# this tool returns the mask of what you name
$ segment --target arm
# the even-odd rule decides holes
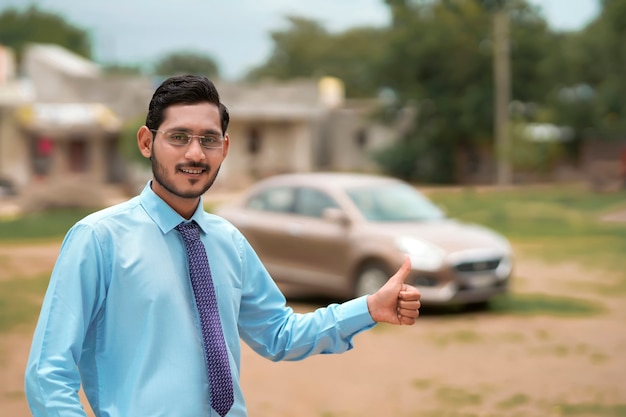
[[[355,335],[375,325],[367,309],[366,297],[361,297],[342,304],[333,304],[305,314],[296,313],[286,305],[286,300],[248,243],[244,241],[242,248],[242,295],[238,323],[241,338],[260,355],[272,360],[299,360],[314,354],[340,353],[353,348],[352,340]]]
[[[404,324],[411,325],[415,323],[416,319],[419,315],[420,301],[421,296],[418,289],[411,286],[404,283],[404,282],[410,271],[411,265],[408,255],[399,270],[392,276],[386,284],[375,293],[369,296],[367,300],[368,309],[374,321],[395,324]]]
[[[102,302],[104,290],[100,279],[102,266],[100,249],[91,229],[83,226],[75,226],[66,236],[52,274],[33,339],[25,375],[25,390],[31,411],[34,417],[53,416],[86,416],[77,393],[80,387],[80,378],[78,367],[83,352],[85,336],[94,316]]]
[[[258,353],[272,360],[299,360],[313,354],[326,353],[340,353],[353,348],[352,340],[355,335],[374,326],[375,322],[386,322],[396,324],[413,324],[418,314],[420,294],[416,288],[403,284],[410,270],[410,262],[408,257],[400,269],[381,290],[370,296],[362,297],[340,304],[333,304],[305,314],[294,313],[286,304],[286,300],[273,281],[248,243],[244,241],[242,251],[242,267],[243,285],[239,324],[241,338]]]

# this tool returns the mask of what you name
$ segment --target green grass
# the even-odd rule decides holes
[[[604,313],[605,309],[602,305],[583,299],[540,294],[513,294],[507,296],[497,297],[492,300],[489,307],[490,312],[495,313],[512,314],[524,316],[545,315],[568,317],[588,317],[599,314]]]
[[[439,401],[447,405],[458,407],[481,404],[483,400],[482,395],[470,392],[464,389],[453,387],[442,387],[437,390],[435,395]]]
[[[556,186],[552,187],[528,187],[513,189],[479,191],[471,188],[465,188],[460,191],[442,190],[428,192],[430,198],[445,209],[450,216],[487,225],[513,238],[564,236],[579,236],[583,233],[603,231],[608,233],[610,229],[621,230],[617,233],[623,237],[626,233],[626,227],[616,228],[610,225],[599,226],[597,218],[603,214],[620,209],[626,210],[626,194],[621,192],[609,193],[593,193],[580,186]]]
[[[584,403],[582,404],[560,404],[556,407],[559,411],[559,416],[578,416],[611,417],[626,417],[626,404],[609,405],[590,403]]]
[[[4,219],[0,219],[0,242],[10,242],[17,241],[38,240],[52,238],[62,238],[66,233],[70,227],[74,225],[77,221],[94,211],[94,209],[57,209],[44,212],[30,213],[16,218]]]
[[[528,404],[530,400],[527,395],[523,394],[516,394],[502,401],[497,404],[498,408],[505,409],[509,409],[521,406]]]
[[[458,305],[446,306],[425,306],[420,309],[420,315],[424,318],[430,316],[453,319],[459,314],[470,312],[487,312],[491,314],[502,314],[520,316],[553,316],[567,318],[574,318],[589,317],[605,313],[606,309],[604,305],[581,298],[575,298],[563,296],[535,293],[520,294],[516,293],[511,293],[504,295],[499,295],[491,299],[487,305],[479,307]],[[464,331],[454,336],[454,342],[470,343],[479,341],[478,335],[470,331]],[[452,340],[441,340],[441,344],[446,344]],[[516,336],[508,336],[514,338]]]

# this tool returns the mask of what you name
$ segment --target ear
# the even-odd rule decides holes
[[[230,142],[229,134],[227,132],[224,136],[223,154],[223,158],[225,158],[227,156]]]
[[[142,126],[137,133],[137,139],[138,147],[141,153],[144,157],[149,159],[152,155],[153,135],[147,126]]]

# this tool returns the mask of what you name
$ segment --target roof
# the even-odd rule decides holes
[[[121,121],[109,108],[102,104],[96,103],[33,103],[35,104],[21,106],[18,111],[18,120],[23,126],[33,129],[54,129],[91,128],[97,128],[106,131],[118,131],[121,127]]]
[[[99,76],[101,72],[99,66],[93,62],[74,53],[56,44],[40,44],[34,43],[28,45],[25,52],[25,59],[29,68],[33,65],[42,65],[49,69],[53,68],[58,71],[72,76],[81,77],[94,77]]]
[[[246,119],[279,120],[307,120],[316,118],[327,109],[321,98],[317,80],[296,80],[295,81],[281,82],[267,81],[253,84],[241,83],[219,83],[218,87],[221,99],[228,108],[232,119],[242,120]]]

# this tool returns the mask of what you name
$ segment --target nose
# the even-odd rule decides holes
[[[200,140],[196,137],[192,137],[190,142],[186,148],[185,157],[192,160],[201,160],[206,158],[206,155],[204,149],[200,144]]]

